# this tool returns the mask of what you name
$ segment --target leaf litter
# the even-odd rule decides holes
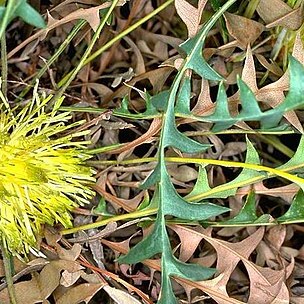
[[[180,45],[185,41],[191,42],[201,30],[204,23],[215,12],[218,1],[199,1],[194,5],[191,1],[177,0],[170,7],[135,30],[85,67],[66,93],[66,105],[112,111],[105,117],[89,112],[75,112],[75,118],[79,116],[86,119],[94,149],[100,149],[113,144],[106,152],[96,153],[90,164],[96,166],[98,181],[94,188],[97,194],[91,206],[78,208],[73,214],[75,226],[84,226],[105,221],[103,226],[76,233],[66,238],[47,228],[40,242],[41,257],[30,256],[28,263],[15,262],[15,289],[18,303],[153,303],[159,299],[162,282],[159,272],[164,270],[159,252],[135,265],[119,264],[116,259],[125,254],[153,230],[156,224],[155,210],[160,206],[157,185],[153,185],[147,190],[140,189],[140,184],[155,168],[158,144],[164,121],[162,114],[166,107],[165,95],[160,99],[162,111],[150,99],[160,92],[169,90],[175,76],[182,68],[183,58],[189,54],[190,44]],[[181,303],[301,303],[303,299],[303,260],[302,221],[293,223],[295,217],[291,208],[302,198],[299,185],[276,178],[273,186],[266,186],[262,181],[266,173],[243,168],[241,172],[229,167],[222,168],[214,165],[172,164],[168,162],[166,167],[173,184],[164,178],[166,191],[177,199],[206,193],[211,203],[234,210],[223,215],[213,214],[209,222],[202,222],[196,218],[189,220],[174,217],[178,212],[166,213],[167,233],[172,255],[167,266],[185,267],[174,260],[216,270],[211,278],[195,281],[181,276],[180,267],[166,282]],[[224,85],[228,96],[229,111],[221,114],[234,118],[239,115],[242,84],[236,87],[237,73],[252,92],[262,112],[275,108],[283,102],[290,87],[289,71],[286,64],[287,55],[291,54],[304,65],[303,38],[303,11],[299,1],[261,0],[250,17],[246,12],[245,1],[239,1],[226,12],[208,34],[204,47],[204,55],[209,54],[209,63],[230,80]],[[295,153],[299,141],[296,134],[288,140],[274,130],[274,134],[279,140],[279,147],[264,142],[250,133],[260,129],[254,122],[233,121],[226,135],[222,128],[212,129],[212,121],[195,120],[198,116],[207,117],[215,113],[220,101],[215,99],[218,89],[215,79],[209,81],[197,76],[203,74],[197,67],[189,65],[192,70],[189,95],[181,85],[179,95],[185,94],[189,104],[176,110],[176,123],[169,126],[190,135],[202,144],[214,144],[210,150],[195,153],[194,157],[226,161],[228,165],[237,162],[260,163],[255,156],[256,152],[264,166],[284,168],[285,159],[280,157],[285,145]],[[69,66],[54,65],[40,81],[39,90],[55,90],[57,85],[50,86],[49,76],[53,73],[53,82],[59,82],[77,62],[82,51],[79,47],[87,44],[101,20],[100,10],[109,7],[109,2],[102,4],[97,1],[52,1],[51,5],[40,3],[40,10],[48,19],[47,29],[30,32],[30,36],[9,46],[8,58],[13,79],[26,79],[28,72],[13,62],[20,60],[40,70],[44,63],[40,57],[49,57],[48,44],[56,49],[78,19],[86,20],[86,25],[71,44],[69,52],[61,54],[60,60],[68,62]],[[121,1],[113,17],[115,21],[101,35],[96,48],[101,47],[115,35],[155,9],[154,1],[133,1],[125,3]],[[303,134],[303,116],[300,110],[294,109],[284,114],[284,121],[294,133]],[[193,157],[193,154],[169,143],[165,152],[166,157]],[[301,157],[297,156],[286,170],[301,177],[302,172]],[[6,287],[1,285],[0,303],[9,303]],[[11,82],[12,97],[18,95],[23,84]],[[253,220],[248,226],[239,220],[250,213]],[[281,30],[285,30],[288,43],[279,44]],[[122,111],[123,98],[127,96],[126,108]],[[35,63],[31,53],[38,47]],[[272,51],[273,46],[279,50],[276,57]],[[7,33],[13,38],[17,35],[11,30]],[[155,212],[144,214],[149,208]],[[249,150],[251,158],[245,158]]]

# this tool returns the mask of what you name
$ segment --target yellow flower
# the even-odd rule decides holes
[[[83,135],[88,132],[83,132],[70,135],[62,135],[75,127],[80,125],[83,121],[67,124],[71,117],[70,113],[61,113],[57,111],[63,99],[57,101],[50,113],[45,110],[51,97],[40,99],[35,91],[33,101],[27,105],[14,117],[14,111],[10,110],[6,101],[2,98],[3,104],[0,108],[0,234],[5,246],[14,255],[23,256],[36,246],[36,238],[41,231],[43,224],[61,223],[65,227],[72,226],[70,211],[76,206],[87,203],[94,194],[89,185],[95,182],[93,177],[94,171],[89,167],[85,165],[85,161],[90,156],[85,152],[88,142],[75,141],[75,138]]]

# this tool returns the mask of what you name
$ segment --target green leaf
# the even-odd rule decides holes
[[[153,96],[152,96],[150,100],[152,104],[157,110],[161,111],[165,111],[167,107],[168,103],[168,102],[170,91],[168,90],[160,92],[159,93]]]
[[[177,128],[175,122],[175,118],[174,114],[173,109],[168,109],[166,115],[166,121],[163,128],[163,148],[170,147],[174,147],[185,153],[189,153],[189,154],[202,152],[211,147],[211,145],[207,144],[203,144],[193,140],[181,133]]]
[[[304,220],[304,194],[302,188],[297,194],[293,200],[291,205],[286,213],[282,216],[276,219],[280,223],[292,223],[303,222]]]
[[[156,184],[160,181],[161,177],[161,165],[159,162],[151,173],[140,185],[140,189],[147,189]]]
[[[42,16],[29,4],[28,4],[26,0],[19,0],[17,4],[13,8],[10,13],[10,17],[9,15],[8,19],[10,23],[14,18],[19,17],[25,22],[39,28],[45,28],[46,24]],[[6,7],[1,7],[0,10],[0,22],[1,22],[4,16],[6,9]],[[8,24],[3,25],[6,27],[7,25]]]
[[[235,194],[240,185],[244,186],[247,181],[253,180],[260,177],[262,179],[268,176],[260,172],[245,168],[243,168],[240,174],[236,178],[229,182],[215,187],[211,189],[208,183],[208,179],[206,171],[204,168],[201,168],[199,172],[198,178],[194,187],[191,193],[190,193],[185,197],[189,200],[192,200],[196,202],[200,200],[200,194],[204,194],[204,199],[213,198],[226,198]],[[251,142],[246,137],[247,146],[247,150],[245,162],[252,164],[260,164],[260,162],[258,154]]]
[[[162,183],[161,187],[163,201],[166,202],[163,206],[163,215],[170,215],[174,216],[178,218],[192,220],[202,220],[219,215],[226,212],[231,209],[213,204],[207,202],[201,203],[189,203],[178,194],[174,188],[167,173],[163,171],[162,176]]]
[[[189,59],[186,63],[186,67],[195,71],[199,75],[203,78],[210,80],[219,81],[223,80],[223,77],[220,75],[213,69],[210,66],[202,56],[202,48],[204,44],[206,37],[206,27],[202,27],[200,31],[194,38],[190,38],[180,45],[181,49],[187,54],[186,61],[189,57]],[[208,22],[213,22],[212,17]],[[209,25],[212,23],[208,24]]]
[[[163,268],[162,275],[162,279],[161,284],[162,282],[161,288],[160,297],[157,303],[160,304],[178,304],[178,302],[173,292],[172,287],[171,281],[169,275],[168,275],[166,270],[165,265],[162,265],[162,270]]]
[[[191,87],[191,81],[190,77],[186,76],[184,78],[178,94],[177,97],[177,99],[175,107],[175,113],[180,113],[188,115],[191,114],[190,111],[190,107]]]
[[[208,179],[207,172],[204,166],[200,165],[199,167],[198,176],[195,184],[191,192],[184,197],[186,199],[193,197],[202,193],[203,193],[207,192],[211,190]]]
[[[260,109],[257,101],[254,94],[244,81],[240,78],[238,77],[237,81],[240,92],[240,98],[242,105],[242,109],[240,113],[239,118],[243,119],[244,120],[255,120],[259,119],[262,115],[263,114]]]
[[[118,262],[122,264],[134,264],[144,260],[162,252],[164,244],[168,243],[166,228],[162,223],[163,219],[158,216],[155,222],[152,232],[140,242],[132,248],[130,250],[127,254],[118,258]]]
[[[17,8],[15,11],[15,15],[20,17],[21,19],[27,23],[32,25],[38,28],[42,28],[46,27],[45,21],[44,20],[42,16],[30,5],[24,0],[25,1],[21,1],[21,3]]]
[[[255,193],[251,190],[246,199],[246,201],[244,205],[238,214],[233,218],[229,220],[220,222],[220,225],[245,226],[249,224],[258,224],[269,223],[270,216],[267,214],[265,214],[259,217],[256,214],[256,206]]]
[[[208,279],[214,275],[216,271],[216,269],[203,267],[197,264],[189,263],[185,263],[180,261],[175,257],[172,254],[168,255],[164,255],[164,263],[168,274],[172,276],[172,275],[190,280],[199,281]]]
[[[295,109],[295,108],[299,107],[303,108],[304,104],[304,66],[296,59],[291,55],[289,55],[289,77],[290,81],[289,86],[289,91],[283,103],[282,103],[271,111],[275,110],[284,112]]]
[[[215,124],[212,129],[213,132],[221,131],[222,130],[227,129],[233,125],[237,120],[232,118],[230,112],[229,112],[227,96],[225,90],[223,83],[222,81],[219,85],[219,87],[216,102],[215,112],[207,117],[209,121],[214,122],[215,122]]]

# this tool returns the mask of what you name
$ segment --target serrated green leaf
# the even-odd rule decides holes
[[[134,264],[140,262],[157,254],[162,252],[164,246],[168,243],[168,239],[166,229],[163,223],[162,224],[163,219],[158,216],[155,222],[152,232],[140,242],[130,249],[130,251],[125,255],[118,258],[118,262],[122,264]]]
[[[288,168],[293,168],[297,169],[297,167],[302,167],[304,156],[304,136],[302,135],[299,143],[295,153],[291,159],[284,164],[278,167],[277,169],[282,170]]]
[[[158,112],[156,108],[154,106],[151,100],[152,96],[147,92],[145,92],[145,99],[146,105],[146,109],[143,114],[145,116],[153,115],[158,114]]]
[[[271,111],[275,110],[285,112],[294,109],[299,106],[304,107],[304,66],[296,59],[291,55],[289,55],[289,81],[290,79],[289,87],[289,91],[284,101],[278,106]]]
[[[280,223],[291,223],[304,222],[304,193],[302,189],[301,188],[293,200],[291,205],[286,213],[276,220]]]
[[[128,108],[129,101],[127,96],[126,96],[122,99],[120,107],[115,111],[118,113],[122,113],[131,114]]]
[[[161,165],[159,162],[154,169],[148,177],[140,184],[139,188],[142,189],[147,189],[156,184],[160,181],[161,177]]]
[[[259,107],[258,103],[254,94],[252,91],[242,79],[238,77],[237,81],[240,92],[240,98],[242,106],[242,110],[240,112],[239,117],[244,120],[244,121],[249,120],[259,119],[262,115],[262,113]]]
[[[177,129],[175,122],[175,117],[173,111],[168,109],[168,111],[166,115],[166,122],[163,128],[163,146],[164,148],[169,147],[174,147],[178,149],[182,152],[191,154],[196,153],[202,152],[211,147],[211,145],[207,144],[203,144],[193,140],[186,136]]]
[[[162,172],[162,182],[160,192],[161,190],[161,199],[166,203],[162,205],[163,215],[171,215],[181,219],[198,220],[202,220],[219,215],[226,212],[231,209],[213,204],[207,202],[201,203],[189,203],[178,194],[173,186],[167,173],[168,172]]]
[[[46,27],[46,24],[42,16],[29,4],[24,0],[25,1],[22,1],[15,11],[15,15],[20,17],[21,19],[27,23],[39,28],[43,28]]]
[[[202,27],[199,33],[194,37],[190,38],[180,45],[180,48],[187,54],[186,61],[186,67],[195,71],[199,75],[203,78],[210,80],[219,81],[223,80],[223,77],[220,75],[213,69],[210,66],[202,56],[202,48],[204,44],[206,37],[206,27]],[[212,22],[215,20],[211,19],[207,22]]]
[[[186,114],[186,115],[191,114],[190,109],[191,86],[191,81],[190,77],[186,76],[184,78],[178,94],[177,97],[176,105],[175,106],[175,113],[179,113]]]
[[[199,167],[198,176],[195,184],[191,192],[184,197],[186,199],[193,197],[202,193],[210,191],[212,189],[209,187],[209,183],[206,169],[205,168],[205,167],[200,165]]]
[[[160,111],[165,111],[167,107],[168,103],[169,95],[170,95],[170,91],[169,90],[165,90],[165,91],[160,92],[157,94],[153,96],[151,96],[150,101],[155,108]]]
[[[240,174],[236,178],[229,182],[222,185],[217,186],[211,189],[208,183],[208,178],[205,169],[200,171],[199,177],[192,192],[187,195],[187,199],[191,200],[195,202],[199,201],[200,194],[206,194],[203,199],[214,198],[226,198],[235,194],[237,190],[240,185],[244,185],[244,182],[260,177],[262,178],[264,174],[258,171],[250,170],[252,169],[243,168]],[[260,162],[258,154],[251,142],[246,137],[247,150],[245,162],[252,164],[260,164]]]
[[[180,261],[170,253],[170,255],[164,255],[164,267],[166,267],[167,273],[172,276],[172,275],[190,280],[199,281],[208,279],[214,275],[216,271],[217,270],[212,268],[208,268],[198,265],[199,264],[185,263]]]
[[[229,220],[220,222],[222,224],[229,225],[233,225],[238,224],[245,225],[249,223],[254,223],[258,218],[256,214],[256,207],[255,194],[252,190],[248,195],[246,199],[246,201],[239,213],[233,218]]]
[[[237,120],[233,119],[229,111],[227,97],[223,83],[222,81],[219,85],[219,87],[216,101],[216,105],[214,113],[208,116],[208,120],[216,123],[213,125],[212,131],[215,132],[222,130],[227,129],[233,125]]]
[[[163,268],[162,274],[162,278],[160,296],[158,301],[157,304],[178,304],[178,302],[173,292],[170,278],[162,264],[162,270]]]

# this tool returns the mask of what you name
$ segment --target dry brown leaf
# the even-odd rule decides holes
[[[41,291],[39,284],[39,283],[36,278],[33,278],[29,281],[25,281],[17,283],[14,284],[15,292],[16,296],[17,304],[30,304],[41,303],[45,298],[42,296]],[[0,292],[0,303],[3,304],[9,304],[11,303],[9,297],[7,289],[4,289],[4,290]]]
[[[194,37],[197,33],[199,29],[200,22],[202,13],[205,6],[207,2],[207,0],[199,0],[198,3],[198,8],[196,8],[190,4],[190,3],[185,0],[175,0],[175,4],[176,10],[178,14],[186,25],[188,30],[188,36],[190,37]]]
[[[269,71],[275,75],[281,77],[283,75],[283,71],[282,70],[278,65],[277,63],[272,61],[269,63],[265,57],[263,55],[259,54],[255,54],[256,57],[261,64]]]
[[[111,2],[106,2],[101,5],[94,7],[86,9],[81,8],[71,13],[59,20],[54,19],[48,12],[48,23],[46,29],[39,30],[35,34],[31,36],[21,43],[18,46],[8,53],[7,57],[8,59],[15,55],[19,51],[31,42],[37,39],[43,40],[49,32],[57,27],[75,20],[84,19],[89,23],[93,30],[96,30],[100,22],[100,16],[99,11],[108,7],[111,5]],[[126,1],[122,0],[117,5],[123,5]]]
[[[56,249],[59,259],[70,261],[76,261],[80,254],[82,249],[82,246],[79,244],[74,244],[71,249],[65,249],[59,245],[57,243]]]
[[[123,38],[129,45],[133,51],[136,59],[135,62],[136,62],[136,66],[134,67],[135,75],[137,75],[145,73],[146,71],[144,59],[142,55],[141,51],[137,45],[137,44],[133,42],[133,40],[126,36],[126,37]],[[132,78],[128,79],[126,80],[128,81]],[[133,59],[132,61],[134,61]]]
[[[267,24],[267,29],[276,26],[281,26],[286,27],[293,30],[297,30],[301,26],[303,22],[303,15],[302,6],[294,10],[287,4],[281,0],[260,0],[257,10],[258,13],[261,17]]]
[[[195,115],[206,115],[211,114],[215,106],[211,99],[210,93],[210,89],[208,81],[206,79],[202,79],[200,93],[198,97],[198,100],[192,111]]]
[[[107,153],[112,154],[117,154],[127,151],[136,147],[150,140],[152,136],[153,136],[158,133],[160,129],[162,124],[162,120],[159,118],[154,118],[149,128],[146,133],[145,133],[138,138],[134,140],[131,142],[124,144],[123,147],[118,148],[110,151]]]
[[[290,184],[285,186],[273,188],[269,188],[265,187],[262,181],[257,183],[256,183],[252,186],[248,186],[240,188],[237,191],[236,196],[241,198],[245,195],[247,195],[250,191],[254,190],[255,194],[262,194],[275,197],[279,197],[289,203],[291,202],[293,198],[299,190],[300,188],[298,185],[294,184]]]
[[[197,247],[203,238],[204,237],[199,234],[192,234],[190,238],[188,232],[182,229],[179,229],[178,226],[174,226],[176,227],[171,227],[178,235],[180,239],[180,252],[179,259],[184,262],[188,261],[192,256]],[[195,230],[200,230],[200,228],[192,228]]]
[[[199,227],[195,230],[184,226],[173,225],[169,226],[179,235],[187,235],[187,240],[184,236],[183,241],[187,241],[188,246],[189,240],[195,239],[195,244],[201,238],[202,238],[212,245],[215,249],[218,256],[216,268],[220,276],[212,280],[203,281],[198,284],[199,288],[216,300],[223,298],[229,302],[219,302],[222,303],[233,303],[227,300],[228,295],[226,290],[226,286],[231,275],[238,263],[242,261],[245,265],[250,263],[248,259],[253,250],[255,249],[262,239],[264,232],[264,228],[259,228],[258,230],[242,241],[238,243],[231,243],[213,238],[209,235],[203,229]],[[215,291],[211,288],[215,288]],[[210,288],[212,292],[210,294]]]
[[[74,261],[60,260],[56,260],[52,261],[43,268],[39,275],[38,279],[38,283],[41,291],[41,296],[46,300],[59,285],[60,284],[61,272],[62,270],[66,270],[71,273],[76,272],[84,268],[78,263]]]
[[[171,165],[169,166],[168,167],[168,171],[171,176],[175,179],[182,182],[188,182],[197,179],[198,172],[193,168],[189,166],[185,165],[179,165],[181,166],[175,165]]]
[[[226,22],[227,29],[229,33],[233,38],[237,40],[239,48],[246,49],[248,45],[251,45],[261,34],[264,30],[264,26],[260,23],[250,19],[240,16],[226,12],[224,15]]]
[[[290,263],[286,269],[278,270],[274,270],[270,268],[264,268],[256,265],[249,261],[245,266],[249,276],[250,280],[250,293],[248,301],[249,304],[253,304],[258,303],[264,304],[271,303],[275,300],[280,302],[278,303],[289,303],[289,294],[288,290],[284,281],[288,278],[294,266],[294,262]]]
[[[143,302],[141,302],[126,292],[122,290],[112,287],[108,285],[105,285],[103,288],[114,301],[118,304],[140,304]]]
[[[88,303],[92,298],[99,290],[105,286],[103,283],[93,284],[95,283],[83,283],[67,290],[65,294],[56,301],[56,304],[75,304],[84,303],[82,302]]]
[[[257,9],[257,11],[260,16],[266,23],[270,23],[278,19],[292,11],[292,8],[282,0],[260,0]]]
[[[285,98],[284,92],[288,90],[289,84],[288,71],[284,73],[280,79],[275,82],[263,87],[260,90],[257,86],[256,77],[256,72],[252,52],[249,47],[247,50],[246,58],[242,75],[242,79],[249,87],[253,92],[258,101],[261,101],[273,108],[282,102]],[[283,115],[294,127],[302,133],[304,131],[302,125],[294,111],[290,111]],[[300,47],[303,47],[301,42],[298,37],[295,42],[295,45],[293,53],[294,57],[300,60],[297,55]],[[229,101],[234,103],[234,109],[232,111],[236,111],[237,104],[235,102],[239,102],[239,91],[231,97],[229,97]],[[300,55],[303,57],[303,54]]]
[[[74,272],[69,272],[66,270],[65,270],[62,272],[62,276],[60,280],[60,284],[66,288],[72,286],[80,277],[83,271],[83,270],[78,271]]]
[[[149,71],[141,75],[139,75],[135,77],[127,83],[129,85],[127,86],[122,86],[117,89],[114,93],[108,96],[105,96],[105,99],[100,106],[104,107],[106,106],[112,101],[116,98],[122,98],[129,94],[130,94],[132,86],[133,88],[137,82],[147,79],[149,80],[153,87],[153,94],[160,92],[163,88],[164,84],[169,76],[174,71],[174,67],[160,67],[160,68]],[[131,100],[131,98],[128,99]]]

